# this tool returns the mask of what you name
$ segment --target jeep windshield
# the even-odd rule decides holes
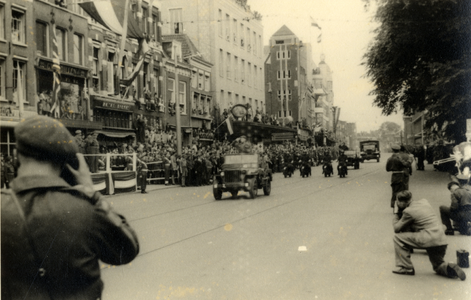
[[[225,157],[224,163],[227,164],[242,164],[253,163],[257,163],[257,155],[229,155]]]

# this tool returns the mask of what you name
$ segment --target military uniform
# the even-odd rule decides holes
[[[394,208],[394,204],[396,200],[397,193],[404,190],[408,190],[408,185],[410,162],[409,164],[408,157],[404,160],[405,157],[396,152],[387,160],[386,167],[386,172],[392,172],[391,178],[391,182],[392,194],[390,202],[391,208]],[[394,146],[393,150],[399,151],[399,146]]]

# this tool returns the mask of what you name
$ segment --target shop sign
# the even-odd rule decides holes
[[[110,109],[125,111],[132,111],[134,105],[132,104],[119,103],[115,102],[110,102],[102,100],[99,100],[95,99],[95,107],[99,107],[103,108]]]
[[[73,76],[86,78],[89,71],[61,64],[61,74],[64,75],[68,75]],[[46,70],[53,71],[53,67],[52,69],[53,64],[52,62],[43,60],[39,60],[38,65],[38,67]]]

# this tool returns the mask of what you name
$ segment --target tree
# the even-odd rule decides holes
[[[405,115],[412,115],[417,112],[427,111],[426,127],[429,133],[435,131],[458,143],[465,139],[466,119],[471,117],[471,7],[471,1],[467,0],[376,0],[378,7],[375,18],[381,24],[375,31],[376,36],[365,55],[363,64],[367,66],[367,75],[375,85],[375,89],[369,93],[375,96],[374,105],[381,107],[383,115],[388,115],[402,108]],[[370,0],[365,0],[368,6]]]

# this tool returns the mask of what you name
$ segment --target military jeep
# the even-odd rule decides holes
[[[221,200],[223,192],[230,192],[233,198],[237,196],[239,190],[249,192],[250,198],[255,199],[258,193],[258,189],[263,189],[264,195],[269,195],[271,191],[272,172],[267,165],[263,166],[262,161],[258,154],[229,154],[224,157],[224,161],[221,172],[214,177],[213,188],[213,193],[216,200]]]

